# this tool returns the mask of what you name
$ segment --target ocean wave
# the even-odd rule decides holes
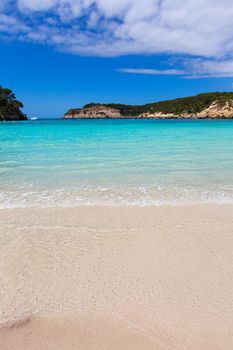
[[[195,188],[181,188],[174,186],[157,185],[155,186],[142,186],[122,188],[112,188],[105,186],[99,186],[93,187],[89,186],[75,187],[71,187],[60,189],[43,188],[32,189],[34,188],[27,189],[23,188],[15,190],[8,190],[0,191],[0,209],[13,208],[42,207],[65,207],[88,206],[102,205],[103,206],[152,206],[175,205],[187,205],[197,203],[233,203],[233,186],[227,185],[218,186],[206,189],[201,187]]]

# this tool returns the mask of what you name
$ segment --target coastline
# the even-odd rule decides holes
[[[172,115],[166,116],[167,115],[155,116],[154,115],[148,116],[121,116],[116,117],[108,116],[104,117],[99,116],[95,117],[87,117],[83,116],[77,117],[69,116],[63,117],[60,119],[65,120],[116,120],[194,120],[192,121],[199,120],[229,120],[233,120],[233,115],[229,117],[221,116],[207,116],[203,117],[196,115],[192,115],[192,116],[183,114],[185,115],[176,115],[170,116]]]
[[[232,93],[205,93],[194,96],[161,101],[142,105],[134,105],[107,103],[108,104],[94,103],[85,104],[82,108],[71,108],[65,113],[64,118],[96,118],[100,117],[111,118],[128,118],[128,116],[134,116],[140,118],[175,118],[193,118],[198,117],[203,118],[214,117],[212,118],[224,117],[232,119],[233,115],[233,106]]]
[[[26,350],[34,348],[74,350],[78,347],[82,349],[147,349],[230,350],[233,346],[232,326],[233,322],[232,268],[233,264],[233,235],[232,204],[197,204],[186,206],[136,207],[101,207],[0,209],[0,224],[1,242],[0,246],[1,312],[0,348],[7,350]]]

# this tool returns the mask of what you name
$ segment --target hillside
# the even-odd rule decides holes
[[[78,108],[71,109],[65,114],[64,118],[122,118],[126,117],[147,118],[187,118],[191,117],[195,118],[233,118],[233,92],[216,92],[212,93],[204,93],[194,96],[174,99],[142,105],[109,104],[99,104],[93,103],[85,105],[82,109]]]
[[[10,89],[6,88],[4,88],[0,86],[0,121],[6,121],[23,120],[27,120],[27,118],[25,114],[20,110],[23,106],[23,104],[19,101],[17,100],[14,94]]]

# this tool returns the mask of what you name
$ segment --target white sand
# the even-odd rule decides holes
[[[71,209],[38,209],[0,210],[0,350],[27,350],[32,349],[55,350],[71,350],[75,349],[88,350],[152,349],[159,350],[233,350],[233,205],[199,205],[183,207],[153,207],[137,208],[83,207]]]

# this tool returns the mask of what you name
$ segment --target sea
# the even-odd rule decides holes
[[[43,120],[0,123],[0,208],[45,207],[73,207],[83,205],[139,206],[158,205],[180,205],[198,203],[233,203],[233,120],[173,120],[101,119],[99,120]]]

